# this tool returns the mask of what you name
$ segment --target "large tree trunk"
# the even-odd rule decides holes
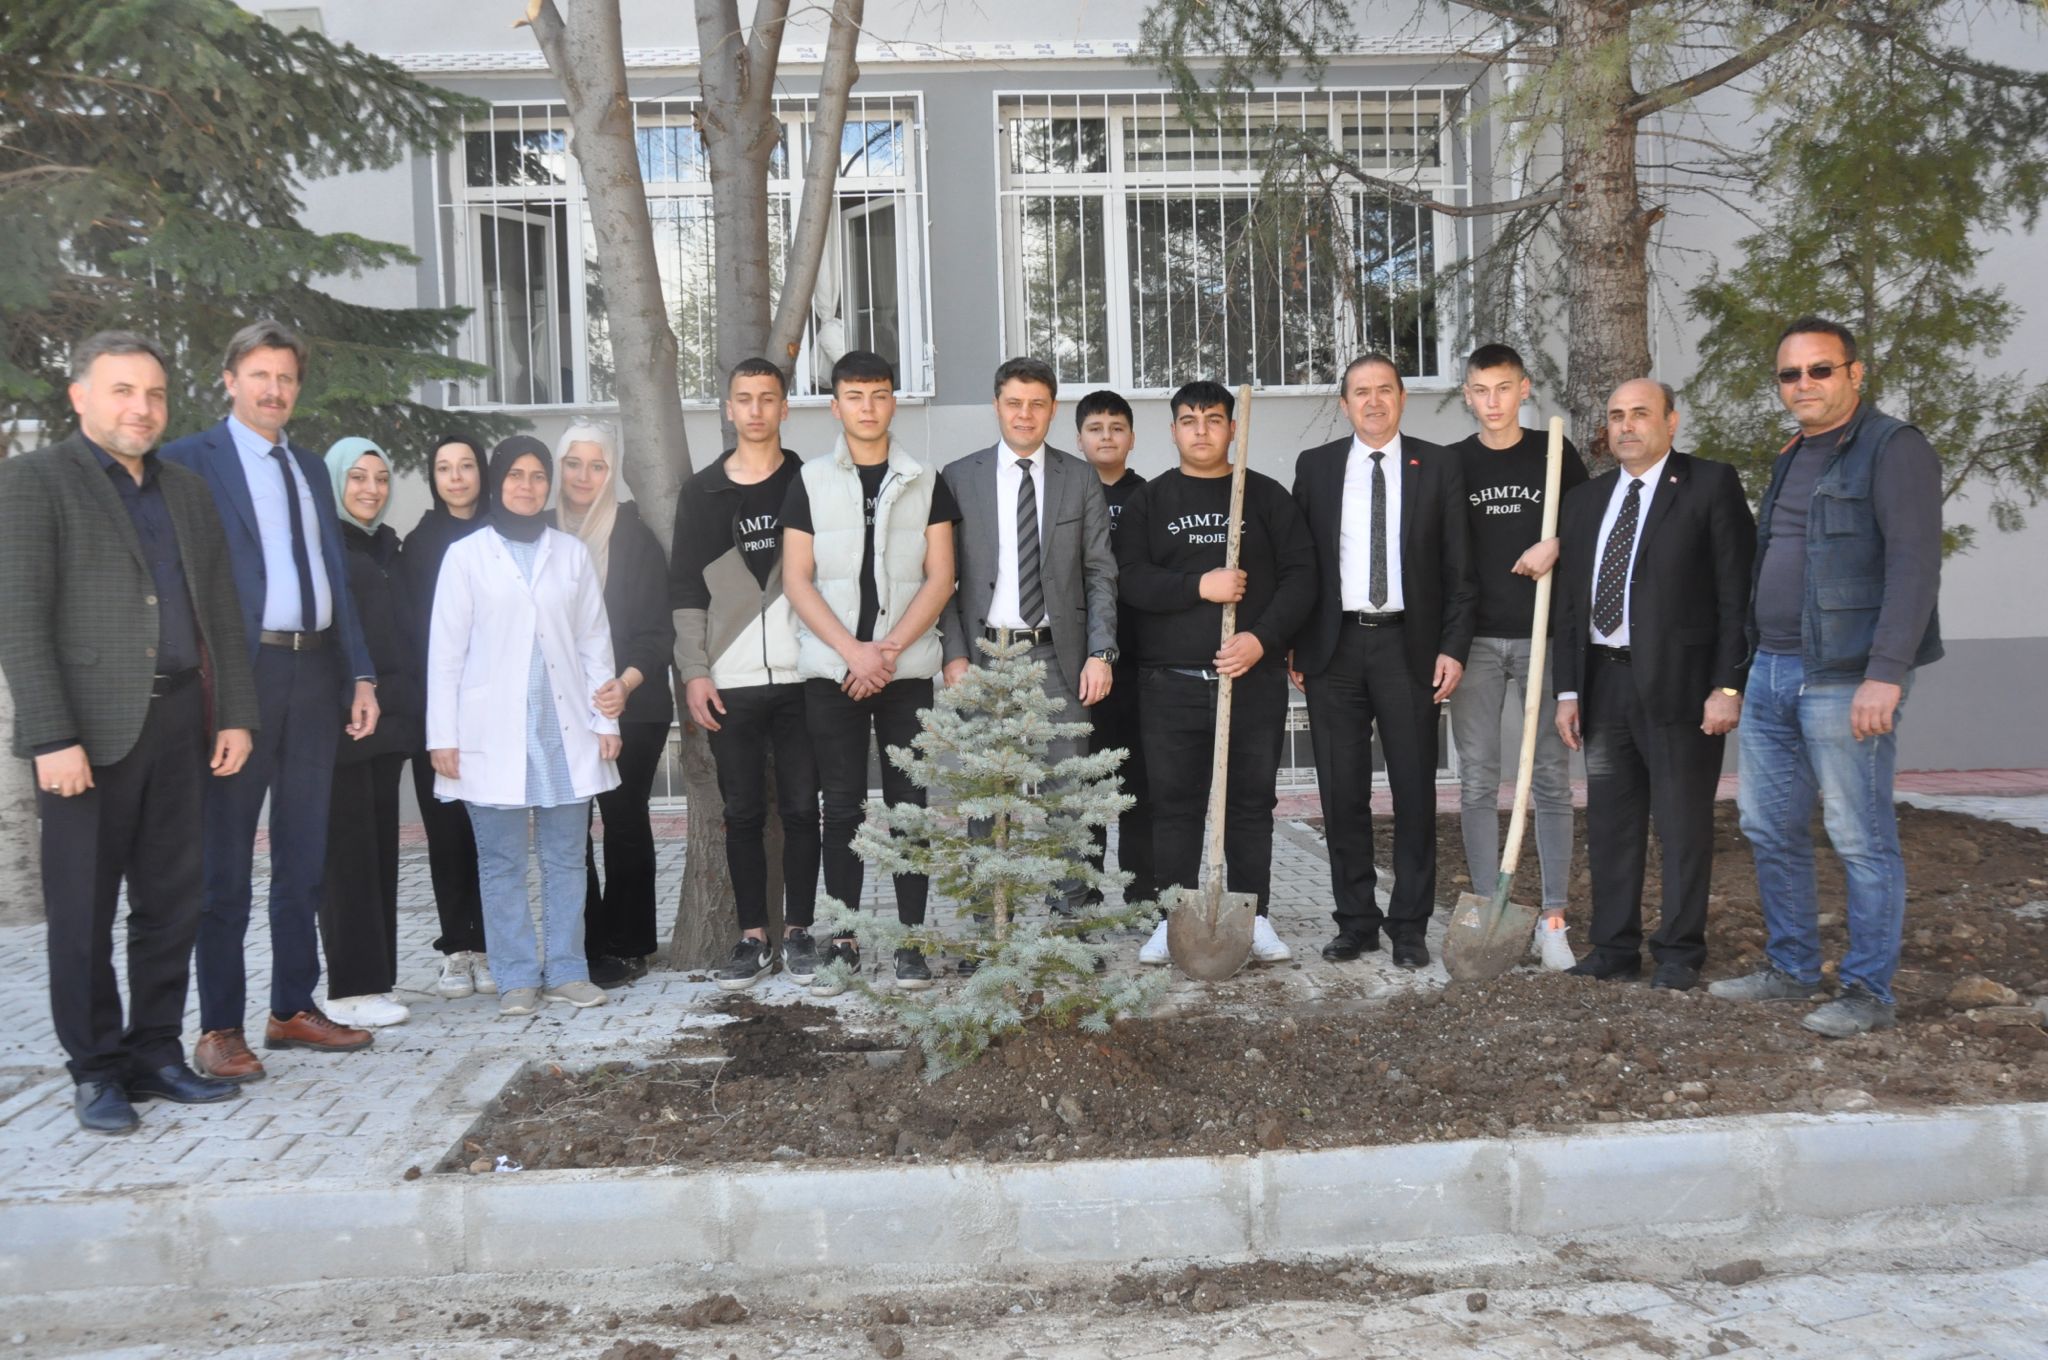
[[[1597,459],[1610,458],[1603,433],[1606,397],[1622,382],[1651,374],[1648,323],[1647,244],[1651,219],[1640,201],[1637,171],[1637,121],[1623,113],[1635,95],[1627,62],[1584,59],[1577,64],[1560,129],[1564,196],[1561,214],[1567,298],[1568,354],[1565,401],[1576,441]],[[1567,0],[1557,7],[1560,49],[1581,54],[1628,52],[1630,5],[1624,0]]]
[[[39,853],[40,830],[32,763],[0,753],[0,925],[28,925],[43,919]],[[0,736],[11,736],[14,724],[13,701],[5,679],[0,677]]]

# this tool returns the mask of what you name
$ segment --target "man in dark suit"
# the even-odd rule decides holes
[[[1331,870],[1337,934],[1322,950],[1326,960],[1347,961],[1376,948],[1384,924],[1396,966],[1415,969],[1430,962],[1424,938],[1435,897],[1437,712],[1459,683],[1475,626],[1462,464],[1447,449],[1400,432],[1406,392],[1399,370],[1387,356],[1373,354],[1351,362],[1342,378],[1341,403],[1353,433],[1300,454],[1293,491],[1318,549],[1319,593],[1314,612],[1295,642],[1292,669],[1306,691]],[[1372,734],[1376,724],[1392,796],[1394,820],[1393,886],[1385,915],[1377,904],[1371,820]]]
[[[186,1065],[180,1039],[192,946],[201,911],[200,807],[208,768],[219,778],[232,778],[248,757],[257,708],[221,526],[202,480],[152,452],[166,424],[167,382],[162,353],[152,341],[129,332],[104,332],[85,340],[74,353],[69,394],[81,429],[57,445],[0,463],[0,654],[15,706],[14,754],[35,760],[53,1025],[76,1085],[75,1113],[88,1131],[120,1135],[137,1127],[132,1101],[212,1102],[235,1095],[233,1084],[201,1078]],[[127,1028],[110,941],[123,879],[129,884]]]
[[[1619,386],[1608,402],[1605,428],[1619,466],[1572,491],[1561,504],[1559,577],[1554,600],[1556,726],[1567,747],[1586,752],[1588,856],[1592,877],[1591,953],[1569,972],[1600,979],[1638,976],[1641,968],[1643,883],[1649,819],[1657,821],[1663,868],[1661,924],[1649,943],[1656,965],[1652,987],[1687,991],[1700,983],[1713,844],[1713,807],[1727,733],[1739,723],[1747,658],[1744,616],[1756,535],[1754,520],[1734,468],[1672,450],[1679,419],[1670,387],[1641,378]]]
[[[239,773],[209,788],[205,813],[205,903],[196,950],[202,1033],[194,1061],[207,1074],[234,1081],[259,1079],[265,1072],[243,1037],[246,1002],[244,943],[251,906],[254,837],[266,796],[270,801],[272,983],[264,1046],[338,1051],[368,1047],[372,1035],[328,1020],[313,1001],[320,971],[316,923],[323,882],[332,774],[343,725],[358,740],[373,733],[378,716],[374,674],[349,591],[331,479],[319,458],[289,443],[285,429],[298,395],[307,349],[296,333],[273,321],[258,321],[233,336],[223,362],[223,381],[233,409],[222,423],[165,447],[164,457],[201,473],[213,495],[226,535],[262,717],[251,759]]]
[[[1012,640],[1032,642],[1032,658],[1046,664],[1045,690],[1065,705],[1056,722],[1079,722],[1111,689],[1117,650],[1117,564],[1110,545],[1108,507],[1099,479],[1086,462],[1045,442],[1057,408],[1057,375],[1037,359],[1013,358],[1000,366],[995,376],[995,411],[1002,433],[998,443],[946,465],[941,472],[963,516],[956,533],[955,557],[958,585],[942,614],[946,683],[955,683],[982,655],[976,644],[1006,631]],[[1053,742],[1048,758],[1055,762],[1085,750],[1084,740],[1062,739]],[[1078,881],[1069,885],[1069,907],[1078,907],[1082,891]]]

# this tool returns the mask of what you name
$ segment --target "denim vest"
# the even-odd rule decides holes
[[[1808,680],[1860,680],[1864,676],[1885,594],[1885,544],[1872,501],[1872,483],[1888,443],[1907,424],[1866,405],[1845,432],[1817,480],[1810,506],[1805,545],[1806,565],[1802,614],[1802,663]],[[1769,545],[1773,510],[1787,471],[1805,440],[1796,440],[1777,460],[1758,515],[1758,544]],[[1930,618],[1912,664],[1917,667],[1942,657],[1937,608]],[[1752,654],[1760,638],[1752,603],[1747,629]],[[1758,551],[1752,571],[1752,602],[1766,554]]]

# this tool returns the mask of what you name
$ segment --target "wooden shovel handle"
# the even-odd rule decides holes
[[[1500,862],[1501,882],[1509,882],[1518,864],[1526,824],[1543,688],[1548,683],[1546,673],[1551,598],[1555,568],[1537,580],[1529,662],[1525,692],[1523,723],[1513,808]],[[1540,541],[1556,536],[1564,438],[1564,421],[1558,416],[1550,420]]]
[[[1223,675],[1218,682],[1210,799],[1208,812],[1207,861],[1210,880],[1220,886],[1224,869],[1224,830],[1229,742],[1232,700],[1232,678]],[[1248,384],[1240,386],[1236,407],[1236,445],[1227,528],[1225,569],[1235,569],[1239,563],[1242,526],[1242,508],[1249,447],[1249,413],[1253,390]],[[1219,647],[1236,633],[1236,603],[1224,604]]]

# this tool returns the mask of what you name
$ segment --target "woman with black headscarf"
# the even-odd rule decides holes
[[[454,544],[443,559],[429,632],[427,742],[439,797],[464,801],[477,837],[486,945],[503,1015],[529,1015],[548,999],[581,1007],[602,1005],[608,997],[590,981],[584,946],[584,844],[591,798],[618,786],[619,725],[625,695],[617,680],[600,576],[586,547],[573,536],[547,526],[545,509],[553,472],[550,451],[537,440],[520,435],[498,444],[489,463],[489,527]],[[535,935],[526,885],[530,826],[540,864],[543,896],[539,939]]]
[[[413,784],[427,840],[430,872],[441,930],[434,947],[444,956],[435,989],[443,997],[458,998],[497,991],[486,956],[474,830],[460,801],[442,802],[434,795],[435,773],[424,748],[412,757]],[[403,542],[402,570],[417,629],[417,655],[424,661],[436,587],[442,562],[450,546],[486,525],[489,506],[482,444],[472,435],[453,431],[439,437],[432,455],[429,484],[434,503]]]

